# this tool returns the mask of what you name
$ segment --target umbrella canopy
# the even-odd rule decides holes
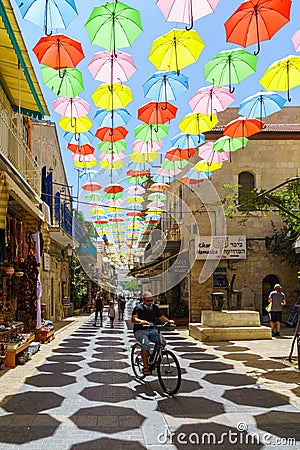
[[[149,187],[149,191],[150,190],[154,192],[162,192],[170,189],[170,186],[168,184],[162,183],[154,183]]]
[[[193,26],[194,21],[199,19],[209,14],[214,12],[215,9],[219,2],[219,0],[189,0],[185,1],[179,0],[157,0],[156,4],[162,12],[167,22],[175,22],[186,23],[191,25],[190,30]]]
[[[257,119],[248,119],[244,117],[240,117],[228,123],[224,128],[224,135],[234,138],[241,138],[248,137],[252,135],[262,131],[264,123]]]
[[[198,156],[202,159],[207,162],[221,163],[228,160],[230,155],[229,152],[220,152],[216,151],[213,147],[213,142],[208,142],[199,148]]]
[[[98,87],[91,96],[93,100],[95,105],[108,110],[112,110],[116,108],[122,108],[126,106],[133,99],[131,89],[125,85],[115,84],[110,85],[108,84],[103,84]]]
[[[94,148],[94,147],[89,144],[80,145],[76,144],[69,143],[67,147],[70,150],[75,154],[79,154],[84,155],[93,154],[95,149]]]
[[[33,50],[40,64],[43,64],[59,70],[63,68],[74,68],[85,57],[82,48],[81,43],[63,34],[51,34],[53,35],[41,37],[37,43],[33,48]]]
[[[150,142],[157,141],[164,137],[168,135],[168,130],[169,130],[168,126],[163,124],[159,125],[147,124],[141,124],[134,129],[134,134],[136,138],[145,142]]]
[[[119,51],[105,51],[103,52],[99,52],[94,55],[87,67],[90,72],[95,80],[100,81],[111,84],[123,82],[129,80],[131,76],[135,73],[136,67],[133,59],[131,55],[127,53]]]
[[[220,152],[233,152],[241,148],[245,147],[248,141],[248,139],[244,137],[238,138],[234,138],[227,136],[221,136],[213,145],[213,150]]]
[[[119,193],[123,193],[124,189],[124,187],[122,185],[118,184],[108,184],[104,189],[105,194],[112,194],[114,195]]]
[[[291,88],[295,87],[300,85],[300,56],[290,55],[285,58],[274,62],[266,71],[262,77],[259,81],[265,89],[277,90],[282,91],[287,91],[288,102],[292,101],[289,94]]]
[[[130,156],[131,161],[141,163],[150,163],[157,159],[159,155],[157,152],[150,152],[146,153],[132,152]]]
[[[167,199],[167,195],[164,194],[160,192],[155,192],[153,193],[148,195],[147,199],[151,201],[163,201]]]
[[[191,108],[194,113],[200,113],[212,116],[213,113],[226,110],[230,104],[234,102],[234,95],[230,91],[229,87],[207,86],[209,87],[204,87],[197,90],[193,97],[189,100],[189,104]]]
[[[75,152],[72,156],[73,161],[82,162],[87,162],[96,161],[96,158],[95,154],[90,154],[84,155],[76,153]]]
[[[146,97],[159,102],[163,101],[166,102],[177,99],[181,95],[186,92],[189,86],[188,83],[188,77],[180,73],[179,74],[175,71],[160,71],[155,73],[142,85],[143,89],[145,98]]]
[[[41,27],[46,35],[51,35],[53,29],[62,28],[66,28],[75,19],[78,14],[75,2],[75,0],[19,0],[17,3],[23,18]]]
[[[118,141],[124,139],[128,133],[128,131],[123,127],[120,126],[115,128],[105,127],[100,128],[96,131],[95,136],[99,139],[103,141],[107,141],[112,142]]]
[[[133,196],[131,197],[127,197],[125,200],[125,202],[133,204],[136,203],[142,203],[146,200],[143,197],[139,196]]]
[[[170,103],[166,102],[157,102],[151,101],[138,109],[138,119],[148,124],[163,124],[175,118],[178,108]]]
[[[95,159],[91,160],[92,161],[86,160],[75,160],[73,165],[84,169],[89,169],[96,166],[97,165],[96,156]]]
[[[138,139],[139,140],[134,141],[132,145],[132,148],[134,152],[145,153],[149,153],[155,151],[160,150],[162,146],[162,141],[158,141],[146,142],[143,141]]]
[[[294,46],[295,51],[298,52],[300,51],[300,28],[299,31],[298,29],[294,35],[293,35],[291,39]]]
[[[204,134],[192,134],[180,133],[171,139],[172,146],[183,149],[195,148],[201,145],[205,142],[205,138]]]
[[[147,191],[141,186],[131,186],[126,189],[126,193],[130,194],[131,195],[141,195],[145,193]]]
[[[113,128],[115,127],[122,126],[127,124],[131,117],[131,114],[125,108],[121,108],[110,110],[104,109],[104,108],[96,111],[94,118],[98,124],[100,126],[105,127],[105,126]]]
[[[283,26],[290,21],[291,0],[251,0],[249,1],[244,1],[229,18],[225,23],[226,35],[226,41],[235,43],[245,47],[258,42],[258,47],[255,53],[257,55],[260,50],[260,42],[271,39],[274,34]]]
[[[68,132],[72,132],[76,134],[79,133],[86,132],[91,128],[93,124],[91,120],[86,116],[82,116],[82,117],[75,118],[67,117],[63,117],[59,120],[58,124],[64,131]]]
[[[98,146],[98,148],[101,152],[109,154],[114,153],[119,153],[126,149],[126,142],[123,140],[118,140],[120,141],[112,142],[104,141],[99,143]]]
[[[86,194],[85,197],[85,199],[92,201],[98,201],[102,200],[103,196],[104,195],[94,192],[90,194]]]
[[[211,172],[219,169],[222,167],[223,163],[219,163],[203,161],[199,161],[193,168],[195,171],[202,172]]]
[[[74,134],[70,132],[66,132],[63,137],[70,143],[72,144],[81,145],[89,144],[93,141],[94,137],[94,135],[92,132],[88,131],[89,132],[79,133],[78,136],[74,136]]]
[[[165,203],[161,201],[152,201],[147,204],[146,209],[149,209],[153,211],[153,210],[164,207],[165,205]]]
[[[204,70],[205,80],[215,85],[219,86],[228,85],[231,93],[234,91],[233,84],[237,84],[256,71],[256,68],[258,57],[242,49],[237,48],[230,50],[223,50],[204,66]]]
[[[112,162],[119,161],[125,158],[126,156],[127,155],[123,152],[120,152],[116,154],[112,153],[107,154],[102,152],[99,156],[102,162],[103,161]]]
[[[192,169],[188,171],[185,176],[180,178],[180,181],[185,184],[188,184],[193,185],[198,184],[208,179],[212,174],[211,172],[200,172],[193,169]]]
[[[41,66],[41,72],[44,84],[50,89],[58,96],[75,97],[84,89],[82,77],[82,73],[78,69],[74,68],[67,68],[60,71],[52,68],[48,66]]]
[[[218,122],[216,114],[212,114],[212,116],[202,114],[198,113],[193,113],[186,115],[184,119],[180,122],[178,126],[180,130],[184,133],[194,134],[198,134],[200,137],[200,134],[211,130]],[[200,141],[198,144],[199,145]]]
[[[94,7],[87,21],[84,25],[90,38],[91,43],[98,45],[106,49],[115,51],[118,48],[130,47],[143,30],[141,23],[139,11],[119,1],[117,2],[113,2]]]
[[[192,157],[196,154],[196,148],[186,148],[188,149],[172,148],[174,149],[170,149],[165,155],[165,158],[171,161],[177,161],[184,160],[188,159]]]
[[[97,184],[99,183],[91,182],[87,182],[89,183],[85,183],[82,187],[82,189],[89,191],[93,191],[102,189],[101,188],[101,185]]]
[[[261,119],[281,110],[286,103],[286,99],[274,92],[270,91],[265,92],[263,91],[248,97],[241,103],[239,108],[238,113],[245,117],[250,118],[259,118]]]
[[[174,29],[153,41],[148,58],[158,70],[174,70],[179,74],[179,70],[197,61],[205,45],[196,31],[192,30],[189,31],[185,30]]]
[[[71,98],[63,96],[64,97],[60,97],[53,102],[54,111],[60,114],[65,117],[75,117],[77,118],[82,116],[86,116],[89,112],[90,106],[88,102],[79,97]]]

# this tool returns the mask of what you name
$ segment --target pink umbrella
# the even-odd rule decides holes
[[[80,162],[87,161],[91,161],[96,160],[96,155],[94,154],[90,154],[86,155],[78,154],[73,153],[72,156],[73,161],[82,161]]]
[[[133,60],[132,56],[124,52],[119,51],[105,51],[96,53],[88,65],[88,69],[91,73],[94,79],[100,81],[111,84],[118,83],[129,80],[129,79],[133,74],[136,70],[136,67]]]
[[[118,199],[114,200],[112,199],[110,199],[106,201],[106,204],[113,207],[117,207],[121,205],[123,202],[123,200],[122,199]]]
[[[160,141],[145,142],[141,140],[137,139],[139,140],[135,140],[132,145],[132,148],[134,152],[145,153],[155,152],[161,149],[162,145],[162,141],[158,140]]]
[[[193,22],[209,14],[214,12],[215,9],[219,2],[219,0],[189,0],[185,1],[181,0],[157,0],[156,4],[162,12],[167,22],[181,22],[191,24],[190,30],[193,26]]]
[[[300,28],[293,36],[291,39],[294,46],[294,48],[296,52],[300,51]]]
[[[99,156],[101,161],[113,162],[114,161],[119,161],[125,158],[126,156],[127,155],[123,152],[121,152],[117,154],[112,153],[108,154],[102,152]]]
[[[199,89],[189,101],[189,104],[194,114],[195,113],[200,113],[212,116],[213,113],[220,111],[224,111],[235,99],[233,94],[228,87],[208,86]]]
[[[157,175],[159,175],[169,177],[173,177],[181,172],[182,170],[181,168],[173,169],[164,169],[160,168],[159,170],[158,168]]]
[[[131,195],[141,195],[145,193],[147,191],[141,186],[131,186],[126,189],[126,193],[130,194]]]
[[[208,142],[201,146],[200,146],[198,155],[201,158],[205,161],[211,163],[221,163],[228,160],[229,158],[230,153],[228,152],[221,152],[221,153],[214,150],[213,149],[213,142]]]
[[[160,208],[166,205],[165,204],[165,203],[161,201],[153,201],[149,203],[146,207],[146,209],[155,209]]]
[[[72,98],[64,96],[56,99],[53,103],[54,111],[60,114],[65,117],[71,117],[77,118],[88,115],[90,107],[89,103],[79,97]]]

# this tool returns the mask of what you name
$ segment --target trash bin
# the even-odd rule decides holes
[[[73,316],[74,314],[74,304],[72,303],[70,303],[69,310],[69,316]]]
[[[224,293],[220,292],[215,292],[211,294],[212,305],[212,309],[215,311],[222,311],[225,301],[225,297]]]

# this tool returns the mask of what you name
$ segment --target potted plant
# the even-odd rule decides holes
[[[170,314],[170,318],[173,319],[176,325],[188,325],[189,321],[189,311],[188,304],[185,302],[180,301],[175,307],[171,308]]]

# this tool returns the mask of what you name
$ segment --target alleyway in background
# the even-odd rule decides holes
[[[191,338],[185,338],[177,330],[166,333],[169,347],[178,355],[182,369],[182,385],[179,393],[174,399],[164,396],[155,376],[148,377],[146,382],[137,381],[133,376],[130,364],[130,349],[134,339],[129,320],[132,304],[127,304],[125,321],[116,321],[114,329],[110,330],[106,312],[103,328],[93,326],[93,316],[87,318],[86,322],[68,336],[59,345],[54,346],[51,354],[26,381],[17,394],[2,403],[0,411],[0,448],[5,450],[20,449],[37,450],[48,449],[65,450],[132,449],[212,449],[216,448],[253,449],[269,448],[272,444],[277,449],[293,449],[300,448],[299,410],[287,402],[284,398],[257,385],[253,379],[235,371],[232,364],[226,363],[207,351],[207,347]],[[230,350],[239,353],[243,352],[243,347],[235,347]]]

